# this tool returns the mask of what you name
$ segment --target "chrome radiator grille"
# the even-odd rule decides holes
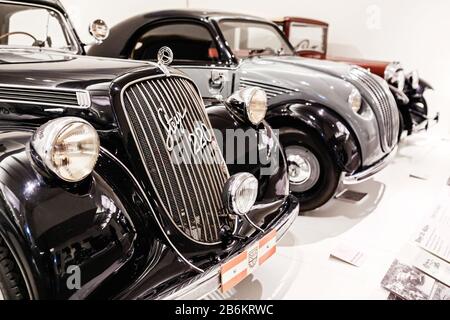
[[[390,103],[387,90],[374,78],[374,76],[364,70],[358,69],[352,69],[350,73],[350,77],[354,82],[357,87],[362,87],[369,95],[370,100],[372,100],[371,106],[377,118],[382,137],[381,138],[382,146],[384,151],[390,151],[395,145],[397,143],[399,127],[399,118],[397,106]]]
[[[285,88],[271,84],[244,78],[241,78],[239,84],[239,88],[241,89],[249,87],[258,87],[262,89],[266,92],[267,97],[269,100],[272,98],[279,96],[279,95],[290,94],[295,92],[295,90],[291,89]]]
[[[128,123],[139,151],[141,160],[144,164],[151,182],[158,195],[163,208],[179,231],[192,240],[204,244],[214,244],[220,242],[219,231],[224,222],[229,223],[221,198],[223,187],[229,176],[225,163],[215,140],[207,144],[203,151],[215,153],[221,163],[214,162],[204,163],[190,163],[184,160],[177,164],[171,157],[172,149],[166,145],[169,134],[168,125],[164,119],[175,119],[181,115],[185,115],[178,124],[180,131],[187,134],[194,132],[196,124],[201,123],[211,130],[211,127],[202,100],[191,82],[181,77],[159,77],[134,83],[125,88],[122,93],[122,102]],[[179,142],[187,149],[191,147],[184,142]]]

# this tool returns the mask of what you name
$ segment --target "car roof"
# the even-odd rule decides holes
[[[221,11],[195,9],[178,9],[174,10],[163,10],[150,12],[143,15],[148,19],[155,19],[175,17],[184,18],[191,18],[206,19],[206,18],[219,20],[220,19],[246,19],[257,20],[263,22],[271,22],[271,21],[260,17],[239,13],[235,13],[231,12]]]

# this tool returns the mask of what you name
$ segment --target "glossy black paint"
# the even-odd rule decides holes
[[[391,90],[396,100],[400,112],[402,116],[402,129],[409,135],[416,131],[427,129],[431,121],[438,122],[439,120],[439,114],[436,114],[434,120],[429,113],[428,103],[427,102],[424,95],[425,91],[430,90],[434,90],[432,86],[429,83],[422,79],[419,80],[418,88],[414,88],[410,79],[407,77],[404,91],[400,92],[395,87],[391,86]]]
[[[30,298],[61,299],[114,298],[131,299],[156,297],[160,293],[188,280],[199,273],[180,257],[184,257],[197,267],[208,268],[247,245],[259,232],[244,221],[239,221],[239,234],[244,235],[242,239],[233,241],[231,245],[207,247],[195,244],[178,235],[159,206],[142,166],[132,160],[139,157],[135,146],[130,138],[129,128],[117,126],[122,115],[118,109],[121,89],[127,82],[145,77],[163,76],[163,71],[155,64],[131,61],[96,58],[36,49],[25,49],[0,50],[0,84],[37,87],[83,89],[90,93],[92,104],[89,109],[74,109],[25,104],[21,102],[0,102],[0,168],[2,172],[0,184],[0,234],[10,246],[20,265],[29,288]],[[39,126],[52,119],[70,115],[86,119],[96,128],[101,140],[102,149],[94,172],[82,182],[75,184],[65,183],[44,173],[35,160],[29,142],[32,135]],[[271,175],[262,177],[257,209],[249,214],[260,227],[267,228],[298,203],[288,196],[286,165],[277,139],[268,125],[264,122],[260,127],[269,139],[258,147],[280,153],[279,168]],[[207,109],[214,128],[220,131],[238,128],[245,130],[249,126],[232,118],[223,105],[215,104]],[[81,269],[82,285],[80,290],[67,290],[68,268],[71,264]],[[258,176],[262,167],[271,164],[263,162],[252,165],[230,165],[230,174],[249,170]],[[65,14],[58,1],[36,1],[31,2],[51,6]],[[183,76],[179,71],[171,70],[172,75]],[[246,153],[254,146],[248,146]]]
[[[351,174],[356,172],[361,168],[362,160],[360,156],[359,145],[358,141],[351,129],[340,116],[333,111],[321,105],[301,100],[293,100],[292,102],[275,105],[270,109],[267,115],[267,119],[271,124],[273,128],[281,129],[284,128],[301,128],[314,135],[320,139],[328,149],[338,167],[342,170]]]

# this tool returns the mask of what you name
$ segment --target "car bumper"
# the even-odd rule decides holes
[[[363,171],[358,172],[354,174],[344,175],[343,180],[343,184],[355,184],[360,183],[369,179],[384,169],[393,159],[396,155],[399,147],[395,147],[389,154],[379,161],[370,167]]]
[[[219,289],[221,285],[221,278],[220,273],[221,269],[221,265],[213,267],[194,278],[188,279],[190,280],[159,295],[155,299],[172,300],[191,300],[200,299],[213,292]],[[239,255],[243,251],[251,247],[271,231],[276,230],[277,232],[277,243],[286,234],[298,215],[300,206],[298,200],[293,196],[289,196],[288,201],[289,205],[283,214],[278,219],[275,224],[270,227],[262,234],[257,237],[240,251],[222,262],[223,264]]]

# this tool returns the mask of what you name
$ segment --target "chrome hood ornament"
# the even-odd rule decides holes
[[[163,47],[161,47],[158,52],[157,57],[158,64],[166,66],[169,66],[173,61],[173,52],[169,47],[165,46]]]
[[[168,67],[173,61],[173,52],[169,47],[165,46],[160,48],[157,54],[157,62],[160,69],[168,76],[170,75],[170,71],[169,71]]]

